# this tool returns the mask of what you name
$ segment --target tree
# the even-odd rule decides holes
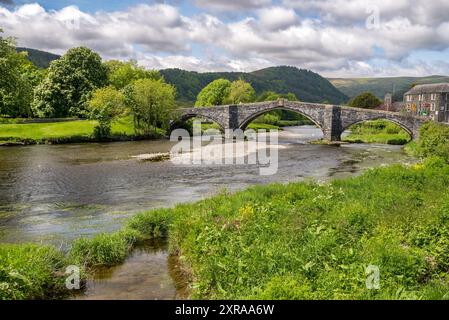
[[[284,94],[279,94],[275,92],[271,91],[266,91],[262,92],[257,99],[258,102],[271,101],[275,101],[279,99],[285,99],[289,101],[297,101],[299,100],[294,93],[288,92],[290,93]]]
[[[149,79],[158,80],[163,79],[158,70],[146,70],[145,68],[138,66],[136,60],[131,60],[127,62],[123,62],[115,60],[104,62],[108,70],[108,83],[118,89],[122,89],[134,81],[141,79]]]
[[[40,117],[55,117],[78,116],[83,117],[87,115],[88,102],[92,91],[105,85],[107,81],[107,69],[102,63],[101,58],[98,54],[87,48],[83,47],[71,49],[63,56],[59,59],[52,62],[47,75],[40,85],[35,89],[35,96],[32,107],[35,114]]]
[[[370,92],[365,92],[354,98],[349,102],[349,106],[356,108],[361,108],[372,109],[377,107],[381,105],[382,101],[380,100]]]
[[[171,85],[167,84],[161,80],[145,79],[140,79],[124,88],[125,102],[130,109],[134,117],[134,125],[136,133],[146,135],[154,134],[156,132],[162,133],[169,128],[170,115],[174,108],[175,102],[175,88]]]
[[[95,128],[94,135],[98,138],[104,138],[110,136],[112,122],[125,111],[125,98],[122,92],[111,86],[97,89],[93,92],[88,105],[89,118],[98,121],[98,124]]]
[[[234,104],[254,102],[256,97],[256,93],[251,84],[241,79],[231,82],[231,84],[228,97],[224,99],[224,102],[228,104]]]
[[[31,64],[26,58],[26,53],[17,53],[15,47],[15,41],[11,38],[4,38],[0,36],[0,114],[15,117],[21,116],[26,117],[31,116],[30,104],[32,99],[32,84],[27,74],[27,69],[31,74]],[[0,28],[0,34],[2,31]]]
[[[198,95],[195,105],[196,107],[220,105],[224,103],[225,99],[229,96],[231,85],[231,81],[224,79],[218,79],[213,81],[206,86],[201,91]]]

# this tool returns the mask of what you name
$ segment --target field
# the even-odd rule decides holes
[[[77,121],[72,121],[45,123],[0,123],[0,142],[13,142],[28,141],[34,143],[39,142],[43,142],[61,139],[86,141],[93,140],[92,135],[94,128],[96,125],[96,121],[84,120],[75,120]],[[114,122],[112,128],[113,135],[122,136],[132,136],[134,131],[131,117],[126,117]]]

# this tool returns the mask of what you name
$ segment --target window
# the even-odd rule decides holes
[[[430,107],[431,111],[435,111],[436,109],[436,104],[435,103],[431,103],[431,109]]]
[[[419,101],[423,101],[424,99],[424,94],[420,94],[419,97]]]
[[[444,111],[445,110],[445,106],[443,105],[440,106],[440,111]]]
[[[411,95],[407,95],[407,101],[409,102],[413,101],[413,96]]]
[[[431,96],[431,100],[434,101],[436,100],[436,95],[437,97],[436,93],[432,93]]]

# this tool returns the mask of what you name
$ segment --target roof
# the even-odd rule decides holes
[[[449,83],[437,83],[433,84],[427,84],[417,85],[407,92],[404,94],[414,94],[435,93],[445,93],[449,92]]]

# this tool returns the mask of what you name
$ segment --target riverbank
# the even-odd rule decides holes
[[[446,186],[449,176],[449,166],[438,160],[433,159],[411,167],[398,165],[370,170],[359,177],[333,181],[328,184],[306,183],[277,184],[253,187],[234,194],[224,193],[196,203],[179,205],[173,208],[154,210],[133,216],[120,231],[75,241],[66,255],[59,253],[55,248],[32,245],[0,245],[1,270],[0,275],[1,294],[3,299],[47,298],[64,293],[63,281],[65,266],[71,264],[82,266],[87,272],[94,272],[96,266],[121,263],[139,241],[153,238],[168,238],[170,254],[177,257],[190,284],[190,298],[211,299],[403,299],[411,298],[440,299],[449,291],[448,278],[443,275],[449,260],[449,228],[447,224],[449,197]],[[381,275],[381,290],[367,290],[365,270],[368,265],[378,265]],[[435,190],[441,190],[440,196],[435,198]]]
[[[53,144],[79,143],[100,142],[133,141],[161,138],[162,136],[158,135],[152,136],[145,136],[135,135],[132,117],[126,117],[114,122],[112,126],[112,134],[109,138],[105,138],[100,141],[93,134],[94,128],[97,124],[97,121],[85,120],[76,120],[64,121],[62,118],[55,121],[44,122],[21,119],[3,119],[0,123],[0,146],[16,146],[20,145]],[[261,123],[251,123],[249,128],[257,131],[262,130],[282,130],[280,126]],[[202,124],[203,130],[212,129],[220,129],[216,124]],[[289,125],[292,123],[287,121],[283,124]]]

